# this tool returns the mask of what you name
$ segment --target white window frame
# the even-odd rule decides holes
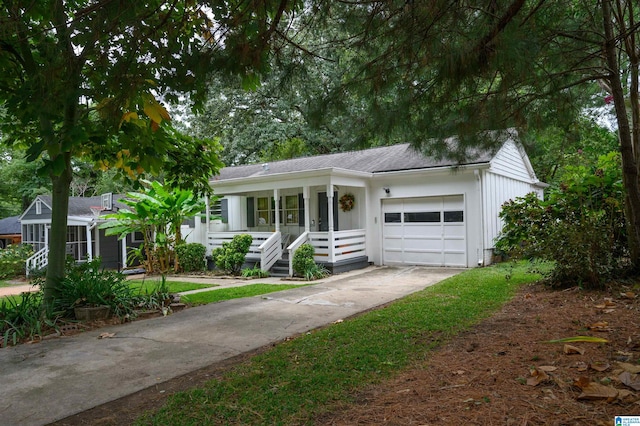
[[[284,225],[299,225],[300,221],[299,214],[299,198],[298,194],[294,195],[284,195]],[[291,208],[289,206],[289,200],[293,200]]]

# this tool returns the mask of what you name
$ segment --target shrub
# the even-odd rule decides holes
[[[242,271],[242,276],[244,277],[265,278],[270,276],[269,272],[261,270],[262,269],[256,266],[255,266],[252,268],[247,268],[243,270]]]
[[[504,204],[500,216],[504,221],[504,226],[495,248],[515,257],[532,257],[555,262],[555,266],[550,275],[552,285],[580,285],[590,288],[599,288],[622,267],[627,257],[627,245],[624,215],[624,196],[622,187],[619,154],[612,153],[600,158],[595,170],[584,166],[568,168],[559,187],[550,189],[547,201],[539,200],[533,193]]]
[[[293,259],[293,267],[295,275],[303,277],[308,280],[318,279],[326,277],[329,273],[325,268],[316,264],[313,258],[314,256],[315,250],[313,246],[309,244],[303,244],[295,251]]]
[[[221,247],[217,248],[212,251],[212,258],[217,268],[231,275],[238,275],[244,262],[252,242],[252,237],[248,234],[241,234],[234,236],[231,242],[224,242]]]
[[[190,243],[188,244],[180,244],[176,246],[176,254],[181,270],[185,272],[193,272],[204,271],[206,268],[206,261],[205,257],[206,253],[206,248],[204,245],[197,243]]]
[[[24,275],[25,273],[26,260],[33,254],[33,249],[31,245],[25,244],[14,244],[8,246],[4,249],[0,250],[0,279],[11,278],[20,275]]]
[[[107,305],[111,307],[111,312],[121,318],[133,312],[134,300],[132,292],[123,275],[119,272],[101,269],[101,262],[98,257],[93,260],[85,263],[72,266],[56,289],[58,293],[54,309],[65,313],[66,317],[73,317],[74,307]]]
[[[23,293],[19,296],[3,298],[0,304],[0,330],[1,336],[0,347],[5,347],[9,345],[14,345],[23,340],[39,338],[48,333],[49,330],[55,330],[57,327],[56,323],[60,315],[47,310],[43,310],[42,302],[43,298],[43,292],[41,290],[37,292],[27,292]]]

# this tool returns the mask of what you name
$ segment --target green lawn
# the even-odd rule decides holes
[[[168,288],[170,293],[177,293],[192,290],[214,287],[218,287],[218,284],[201,284],[189,282],[174,281],[166,280],[165,283]],[[147,279],[145,280],[132,280],[128,281],[131,288],[136,292],[147,293],[151,293],[161,285],[161,279]]]
[[[181,297],[181,301],[194,305],[198,305],[239,298],[248,297],[275,292],[300,287],[305,285],[283,284],[250,284],[244,286],[227,288],[184,295]]]
[[[503,265],[469,270],[385,307],[282,343],[231,370],[218,380],[212,380],[204,386],[173,395],[163,408],[140,419],[137,424],[170,425],[287,424],[312,424],[315,416],[331,409],[332,404],[351,402],[358,389],[382,380],[417,362],[428,358],[430,351],[494,312],[511,298],[521,284],[538,280],[540,276],[529,271],[525,264],[515,266]]]

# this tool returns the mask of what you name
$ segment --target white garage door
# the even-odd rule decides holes
[[[457,266],[466,267],[466,234],[464,206],[464,199],[462,195],[440,197],[412,198],[393,200],[383,200],[383,259],[385,264],[403,264],[437,266]]]

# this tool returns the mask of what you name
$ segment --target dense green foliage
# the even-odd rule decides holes
[[[321,329],[315,330],[277,345],[267,352],[257,355],[204,386],[175,394],[158,413],[141,418],[136,424],[170,425],[199,424],[219,425],[240,424],[313,424],[319,414],[332,409],[332,404],[343,404],[352,400],[366,386],[387,378],[413,363],[425,359],[430,351],[492,313],[511,297],[521,284],[538,280],[539,275],[528,272],[528,266],[511,264],[469,270],[387,306]]]
[[[203,244],[197,243],[182,243],[175,246],[176,256],[181,270],[185,272],[198,272],[206,270],[206,261],[205,257],[206,253],[206,248]]]
[[[96,258],[85,263],[75,264],[70,267],[65,277],[61,282],[58,289],[60,296],[55,300],[54,311],[63,312],[65,317],[74,318],[74,308],[85,306],[90,307],[104,305],[110,306],[112,314],[122,318],[133,312],[133,293],[124,276],[116,271],[102,269],[100,259]]]
[[[25,274],[26,261],[33,253],[33,249],[31,245],[23,244],[12,244],[3,249],[0,250],[0,279],[11,278]]]
[[[580,166],[567,167],[558,187],[549,189],[546,200],[540,200],[533,194],[505,203],[500,215],[505,224],[502,232],[496,244],[496,249],[514,256],[532,257],[555,262],[551,276],[552,282],[556,285],[580,284],[586,287],[601,287],[614,273],[628,262],[627,236],[624,218],[624,197],[619,154],[615,152],[599,158],[596,167]]]
[[[220,167],[215,142],[180,135],[172,126],[169,111],[158,101],[171,102],[187,99],[190,105],[199,106],[206,89],[206,76],[212,73],[243,75],[249,87],[267,67],[267,56],[278,25],[295,6],[295,1],[269,0],[257,4],[226,1],[179,1],[153,0],[122,2],[84,0],[74,1],[28,2],[8,1],[0,3],[0,132],[7,143],[26,150],[28,161],[43,159],[43,171],[52,182],[52,211],[49,259],[45,284],[45,299],[52,300],[57,296],[56,289],[63,277],[68,201],[73,173],[73,159],[90,158],[102,169],[115,168],[124,176],[134,180],[147,173],[157,175],[162,172],[165,181],[200,194],[211,191],[207,180]]]
[[[184,220],[200,213],[205,207],[205,203],[190,190],[173,189],[166,186],[157,181],[152,182],[144,181],[146,185],[143,192],[130,192],[121,202],[127,205],[132,209],[121,209],[116,213],[104,216],[108,221],[102,223],[99,227],[106,230],[106,235],[117,235],[121,239],[133,232],[140,232],[143,236],[143,243],[141,253],[144,266],[148,273],[156,272],[167,273],[173,263],[174,271],[179,271],[179,262],[175,255],[175,248],[182,243],[181,226]]]
[[[324,268],[316,263],[314,259],[315,249],[311,244],[305,243],[300,246],[294,253],[293,260],[293,266],[294,274],[298,276],[303,277],[307,280],[312,280],[324,278],[328,275],[328,271]]]
[[[238,275],[244,262],[253,240],[252,236],[248,234],[240,234],[234,236],[232,240],[228,242],[223,242],[222,246],[213,250],[211,256],[214,262],[216,268],[232,275]]]

